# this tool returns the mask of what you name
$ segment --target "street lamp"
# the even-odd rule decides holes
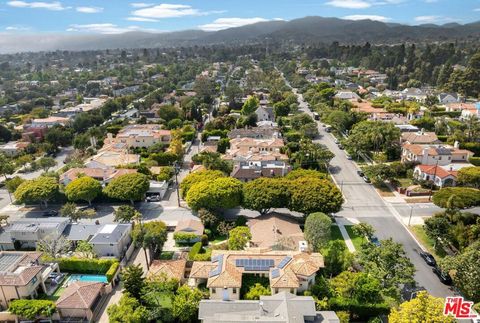
[[[411,223],[411,220],[413,212],[413,205],[411,205],[410,207],[410,211],[408,225],[409,227]]]
[[[177,161],[174,162],[175,174],[176,191],[177,197],[177,202],[179,208],[180,206],[180,200],[179,189],[178,178],[179,166]]]

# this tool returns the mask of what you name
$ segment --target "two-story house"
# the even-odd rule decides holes
[[[170,130],[161,129],[161,126],[157,124],[147,124],[143,125],[139,124],[129,125],[122,129],[114,138],[112,134],[107,134],[107,138],[105,140],[105,144],[119,143],[124,144],[127,148],[144,147],[149,147],[155,144],[160,143],[169,144],[171,140],[171,134]]]

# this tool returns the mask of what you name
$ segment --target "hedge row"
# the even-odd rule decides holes
[[[189,252],[188,256],[188,260],[191,261],[208,261],[211,259],[211,255],[212,251],[210,248],[204,249],[202,246],[202,242],[196,242],[192,247]]]
[[[194,240],[198,239],[198,237],[195,233],[185,232],[175,232],[173,237],[176,242],[190,243],[191,242]]]
[[[105,275],[107,278],[108,282],[111,282],[115,275],[119,267],[119,262],[114,262],[110,267],[108,270],[105,274]]]
[[[452,118],[456,118],[460,117],[461,113],[461,111],[432,111],[431,113],[430,111],[430,116],[435,117],[443,116],[447,116]]]
[[[468,161],[475,166],[480,166],[480,157],[470,157]]]
[[[333,298],[328,299],[329,309],[335,311],[346,311],[350,312],[351,316],[357,320],[364,321],[368,321],[368,319],[372,317],[376,317],[382,315],[387,315],[390,311],[390,307],[387,303],[369,304],[361,304],[349,299]]]
[[[88,274],[105,274],[114,266],[118,267],[118,260],[114,259],[88,259],[73,257],[68,258],[63,258],[51,259],[51,261],[57,262],[59,266],[60,271],[69,273]]]

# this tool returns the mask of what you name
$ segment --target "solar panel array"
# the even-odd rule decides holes
[[[280,276],[280,270],[277,268],[273,269],[272,269],[271,273],[271,277],[272,279],[277,278]]]
[[[274,260],[272,259],[236,259],[235,263],[237,267],[243,267],[247,271],[267,271],[272,267],[274,267]]]
[[[223,264],[223,255],[218,255],[212,258],[212,262],[217,262],[217,267],[214,269],[210,271],[209,276],[210,277],[216,276],[220,274],[222,270]]]
[[[278,265],[277,267],[281,269],[283,269],[288,263],[292,258],[291,256],[286,256],[286,257],[282,259],[282,260]]]

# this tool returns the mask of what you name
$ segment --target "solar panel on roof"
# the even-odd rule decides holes
[[[278,278],[280,275],[280,270],[277,268],[276,268],[272,270],[271,273],[271,278]]]
[[[278,268],[283,269],[292,258],[291,256],[286,256],[286,257],[282,259],[282,261],[278,264]]]

